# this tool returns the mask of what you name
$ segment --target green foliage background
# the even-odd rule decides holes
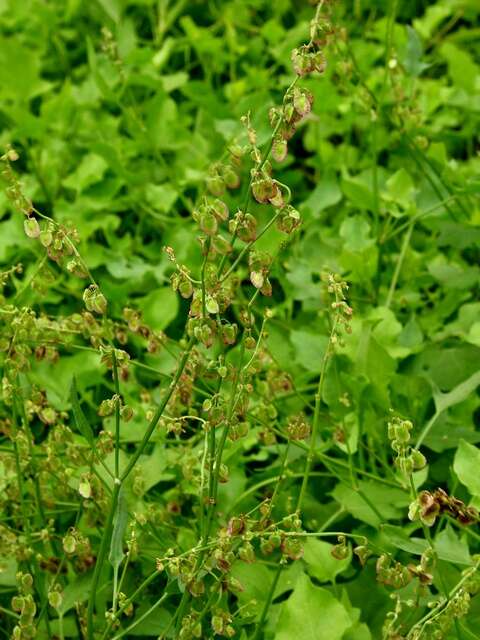
[[[349,301],[354,310],[353,329],[328,371],[323,394],[322,440],[340,461],[354,455],[356,465],[377,477],[393,480],[386,423],[392,409],[415,423],[415,439],[430,424],[423,446],[430,466],[417,481],[422,488],[446,487],[465,502],[479,505],[478,446],[480,331],[480,233],[478,132],[480,125],[480,6],[476,0],[402,1],[357,0],[334,5],[332,20],[338,31],[327,49],[328,71],[301,81],[315,96],[313,111],[293,140],[285,163],[274,163],[277,178],[289,185],[304,224],[286,248],[283,234],[273,228],[259,242],[261,249],[280,254],[272,273],[273,297],[260,303],[275,310],[266,341],[277,364],[291,375],[302,396],[289,398],[284,414],[302,410],[312,398],[327,340],[319,275],[326,269],[337,272],[350,283]],[[49,0],[0,1],[0,144],[12,143],[21,156],[14,166],[37,209],[61,222],[72,221],[81,238],[79,250],[106,295],[112,317],[119,317],[127,304],[141,311],[147,324],[176,340],[182,336],[186,305],[169,286],[170,266],[162,246],[174,246],[178,259],[198,273],[202,264],[192,212],[211,164],[224,157],[226,146],[244,131],[239,119],[249,111],[261,145],[271,136],[267,110],[279,101],[292,78],[290,51],[304,41],[314,8],[302,0],[191,0]],[[272,605],[264,637],[361,640],[381,637],[381,626],[392,603],[384,586],[376,584],[372,564],[362,570],[330,559],[328,543],[310,540],[303,559],[282,576],[277,595],[294,593]],[[341,508],[335,527],[362,532],[387,549],[413,552],[407,536],[419,534],[406,518],[408,493],[365,476],[358,483],[374,510],[352,489],[347,463],[334,479],[314,478],[305,505],[304,525],[314,531]],[[47,390],[49,402],[58,410],[68,410],[70,383],[75,372],[83,399],[96,406],[104,376],[95,353],[66,352],[57,365],[33,364],[30,379]],[[26,270],[6,292],[6,300],[36,272],[44,253],[24,234],[22,218],[0,192],[0,265],[21,262]],[[231,482],[223,488],[222,501],[233,500],[256,483],[278,474],[281,456],[274,446],[257,451],[252,440],[230,452]],[[52,315],[72,313],[82,308],[83,283],[49,264],[40,274],[44,290],[22,292],[22,303]],[[444,523],[434,538],[446,584],[451,588],[479,550],[478,538]],[[238,565],[234,573],[246,587],[238,602],[265,598],[274,572],[268,564]],[[148,490],[169,477],[160,449],[143,465]],[[108,26],[117,42],[121,65],[115,65],[101,49],[101,26]],[[465,623],[464,638],[478,637],[480,612],[476,598]],[[144,361],[162,372],[172,371],[173,357],[165,349]],[[136,629],[149,637],[159,633],[161,615]],[[143,423],[134,419],[124,438],[139,441]],[[296,637],[299,620],[318,618],[317,622]],[[265,223],[268,218],[263,207],[252,204],[252,211]],[[331,438],[338,428],[347,434],[347,445]],[[15,568],[0,575],[7,592]],[[237,191],[226,195],[232,209],[239,203]],[[291,452],[292,468],[302,450]],[[182,545],[191,543],[185,530]]]

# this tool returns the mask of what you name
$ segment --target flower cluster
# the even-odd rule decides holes
[[[426,491],[422,491],[414,502],[411,503],[409,510],[409,516],[410,520],[415,520],[419,519],[428,526],[432,526],[435,522],[436,518],[443,514],[447,515],[461,524],[466,526],[478,522],[480,517],[478,511],[473,507],[467,507],[460,499],[448,495],[443,489],[439,488],[432,492]]]
[[[395,466],[408,478],[415,471],[424,468],[426,464],[425,456],[417,449],[413,448],[410,444],[411,436],[413,425],[411,421],[402,419],[396,416],[388,423],[388,436],[393,450],[396,454],[394,462]]]

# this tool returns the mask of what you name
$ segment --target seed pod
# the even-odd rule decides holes
[[[283,138],[279,136],[276,136],[273,142],[272,147],[272,156],[277,162],[281,162],[285,159],[287,155],[288,149],[287,141]]]
[[[221,236],[217,234],[212,239],[211,244],[212,250],[221,255],[226,255],[232,252],[232,246],[226,239]]]
[[[364,545],[361,545],[354,547],[353,551],[357,556],[359,559],[362,566],[364,566],[366,562],[366,561],[371,554],[371,552],[368,547],[369,546]]]
[[[124,405],[121,409],[120,413],[122,418],[125,422],[129,422],[133,417],[134,413],[133,408],[128,405]]]
[[[187,299],[191,297],[193,293],[193,285],[190,280],[189,281],[186,277],[182,277],[178,285],[178,290],[182,298]]]
[[[198,222],[200,229],[202,232],[210,236],[214,236],[218,230],[218,223],[216,218],[214,214],[208,211],[204,211],[200,214]]]
[[[323,53],[324,52],[318,51],[313,55],[313,64],[314,70],[318,72],[319,73],[323,73],[325,70],[327,65],[327,61]]]
[[[237,189],[240,185],[240,178],[231,165],[226,165],[222,172],[222,176],[225,183],[228,189]]]
[[[245,531],[245,519],[242,517],[232,517],[229,521],[227,527],[227,531],[230,536],[235,536],[241,534]]]
[[[257,235],[257,222],[253,215],[249,213],[242,214],[239,212],[241,215],[237,217],[236,224],[236,232],[239,239],[245,242],[252,242],[256,239]]]
[[[255,553],[252,545],[248,541],[239,548],[238,554],[241,560],[245,562],[250,564],[255,561]]]
[[[222,338],[223,342],[227,345],[231,345],[235,344],[238,328],[236,324],[222,325]]]
[[[297,560],[302,557],[304,552],[303,545],[300,539],[292,537],[288,537],[283,540],[281,547],[283,552],[286,556],[292,560]]]
[[[92,495],[92,491],[90,483],[88,479],[89,478],[84,478],[80,481],[79,485],[79,489],[78,490],[80,495],[85,499],[89,499]]]
[[[46,248],[50,246],[52,244],[53,240],[53,234],[51,230],[49,229],[45,229],[40,232],[39,238],[42,245]]]
[[[350,548],[348,544],[344,535],[338,535],[338,544],[334,545],[331,550],[331,555],[335,558],[339,560],[345,559],[349,556],[350,552]]]
[[[311,71],[311,64],[309,59],[307,55],[300,49],[293,49],[291,56],[292,63],[294,71],[298,76],[304,76]]]
[[[220,222],[228,220],[229,215],[229,211],[227,206],[225,202],[217,198],[209,203],[208,209],[217,219]]]
[[[207,187],[210,192],[213,195],[218,197],[222,196],[225,192],[225,183],[223,179],[220,175],[216,174],[211,176],[207,177]]]
[[[293,104],[296,111],[302,118],[309,113],[310,113],[313,102],[313,98],[312,94],[308,91],[299,87],[295,87],[293,95]]]
[[[247,435],[249,431],[249,423],[241,421],[231,425],[228,435],[231,441],[235,441]]]
[[[282,191],[276,182],[274,182],[274,191],[273,196],[269,198],[269,202],[275,207],[281,208],[283,207],[285,203]]]
[[[48,594],[48,599],[49,603],[53,608],[58,610],[60,608],[63,601],[63,597],[61,593],[57,591],[50,591]]]
[[[263,286],[261,287],[260,292],[265,296],[270,297],[272,294],[272,286],[270,280],[266,277]]]
[[[83,299],[86,307],[88,311],[94,311],[99,314],[105,314],[107,307],[107,303],[106,299],[100,291],[97,286],[92,284],[84,291],[83,295]]]
[[[229,471],[228,466],[222,463],[219,468],[219,472],[218,479],[220,483],[224,484],[228,482],[229,480]]]
[[[214,615],[211,620],[211,625],[215,633],[219,635],[223,635],[224,627],[224,622],[222,617],[215,615]]]
[[[30,238],[35,239],[39,237],[41,232],[37,219],[32,216],[25,219],[24,222],[24,226],[25,234]]]
[[[67,534],[63,539],[63,547],[64,551],[68,554],[72,554],[75,552],[77,544],[76,541],[75,537],[71,534]]]
[[[424,455],[419,451],[415,449],[412,452],[411,456],[413,464],[414,469],[417,470],[423,469],[426,465],[427,461]]]
[[[252,193],[256,201],[260,203],[266,203],[268,202],[277,195],[278,188],[275,183],[274,180],[265,174],[263,174],[256,178],[252,183]]]
[[[301,218],[299,212],[292,206],[288,204],[280,210],[279,215],[277,219],[277,228],[285,233],[289,234],[293,232],[301,223]]]
[[[252,271],[250,274],[250,280],[252,284],[255,288],[260,289],[263,287],[265,280],[263,273],[259,271]]]

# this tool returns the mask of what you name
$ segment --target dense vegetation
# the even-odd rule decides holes
[[[479,420],[480,350],[480,195],[478,137],[480,126],[480,6],[477,0],[402,1],[212,0],[0,0],[0,135],[2,179],[0,198],[0,489],[0,636],[14,639],[233,638],[244,640],[480,639]]]

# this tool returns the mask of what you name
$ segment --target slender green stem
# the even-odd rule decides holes
[[[136,627],[160,606],[168,597],[168,593],[164,593],[155,603],[140,616],[136,618],[134,622],[125,629],[120,632],[113,637],[113,640],[118,640],[124,636],[129,633]]]
[[[116,396],[115,399],[115,449],[114,453],[115,457],[115,478],[119,478],[119,466],[120,444],[120,391],[119,384],[118,367],[114,348],[112,348],[112,353],[113,375]]]
[[[125,600],[125,601],[112,618],[109,622],[102,635],[102,640],[106,640],[115,620],[119,618],[119,617],[130,605],[155,579],[159,574],[160,571],[156,570],[148,576],[139,586],[130,597]]]
[[[280,471],[278,478],[278,482],[275,485],[274,491],[271,500],[271,508],[273,509],[278,492],[284,478],[287,465],[289,451],[290,449],[290,441],[288,441],[285,447],[285,449],[281,464]]]
[[[203,318],[207,318],[206,301],[206,290],[205,275],[208,258],[210,249],[211,239],[208,235],[206,242],[204,258],[203,260],[201,274],[201,280],[202,302],[202,314]]]
[[[244,256],[250,249],[266,232],[274,223],[276,221],[280,214],[278,211],[269,221],[255,239],[246,244],[242,249],[235,260],[225,274],[220,278],[219,282],[221,283],[225,281],[234,271]]]
[[[427,622],[433,618],[437,617],[456,593],[460,590],[464,583],[473,575],[477,572],[480,567],[480,561],[477,561],[475,565],[471,569],[464,573],[462,577],[459,581],[450,591],[446,600],[444,598],[420,620],[411,628],[406,637],[408,639],[421,637],[421,635],[417,635],[418,631],[422,632]]]
[[[274,596],[275,592],[281,573],[283,569],[283,564],[279,563],[277,568],[268,593],[259,621],[257,625],[255,633],[252,640],[260,640],[262,632],[270,606]]]
[[[60,613],[58,617],[58,621],[59,635],[60,640],[64,640],[64,633],[63,618],[63,614]]]
[[[293,479],[304,478],[304,472],[294,473],[288,472],[282,476],[278,475],[266,479],[255,484],[247,489],[239,496],[234,500],[229,509],[228,514],[232,513],[234,508],[244,500],[264,487],[269,485],[278,483],[282,478],[287,479]],[[329,472],[311,472],[309,477],[325,477],[329,478],[333,475]]]
[[[94,623],[93,616],[95,605],[97,591],[100,577],[104,562],[109,548],[113,527],[113,520],[121,487],[120,481],[114,483],[114,486],[111,501],[111,505],[104,528],[99,551],[96,562],[90,590],[90,597],[88,602],[87,615],[87,636],[88,640],[94,640]]]
[[[19,421],[17,412],[16,403],[13,403],[13,414],[15,429],[13,440],[13,444],[15,459],[17,486],[18,486],[20,506],[27,545],[33,552],[31,527],[24,495],[25,487],[23,481],[23,471],[21,467],[20,454],[16,440],[18,430],[17,426]],[[43,585],[37,585],[38,569],[36,558],[32,552],[32,558],[25,561],[34,580],[34,589],[37,594],[43,608],[47,611],[47,600]],[[51,635],[50,622],[48,614],[45,617],[45,622],[48,634]]]
[[[388,309],[390,307],[392,302],[394,293],[398,282],[399,277],[405,258],[407,250],[409,246],[414,226],[414,222],[412,221],[407,228],[403,241],[401,249],[396,265],[389,289],[385,305]]]
[[[25,281],[23,285],[16,293],[13,298],[13,302],[17,302],[18,300],[31,285],[44,266],[47,260],[47,254],[44,254],[42,258],[39,260],[37,265],[30,277]]]
[[[130,459],[129,463],[120,477],[122,484],[130,474],[138,460],[143,453],[165,409],[175,390],[188,360],[191,351],[195,342],[195,338],[193,336],[189,341],[179,364],[175,375],[171,381],[165,393],[161,402],[152,418],[141,442],[137,449]]]
[[[232,420],[237,398],[237,391],[240,378],[240,370],[242,367],[245,349],[245,342],[243,338],[241,344],[239,367],[236,370],[228,409],[226,418],[215,458],[212,490],[210,496],[210,501],[206,529],[206,540],[209,538],[215,512],[218,493],[219,477],[223,452],[230,427]]]
[[[95,596],[98,585],[100,575],[110,542],[113,528],[113,519],[117,506],[120,489],[132,470],[145,449],[179,381],[187,362],[190,353],[196,339],[192,337],[187,345],[179,364],[175,375],[165,393],[162,400],[153,417],[139,446],[130,459],[129,463],[121,475],[116,477],[113,490],[110,509],[102,538],[100,549],[95,567],[91,590],[91,595],[87,612],[87,636],[88,640],[93,640],[93,612],[95,604]]]
[[[301,511],[302,506],[308,484],[310,474],[315,456],[315,452],[319,423],[319,419],[321,400],[327,364],[331,355],[332,339],[335,332],[338,321],[337,315],[335,315],[334,321],[324,355],[322,361],[321,370],[316,394],[315,395],[315,405],[312,429],[310,439],[310,446],[308,450],[304,475],[296,507],[297,512]]]
[[[438,418],[441,412],[436,411],[424,428],[420,434],[416,442],[415,447],[418,450],[421,445],[424,441],[428,435],[431,429]]]

